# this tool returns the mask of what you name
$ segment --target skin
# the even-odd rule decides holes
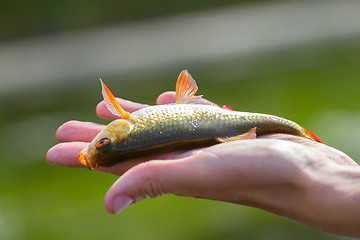
[[[103,168],[98,170],[121,176],[108,191],[105,197],[105,208],[109,213],[117,214],[129,205],[148,197],[154,198],[166,194],[171,194],[222,201],[259,208],[294,220],[318,230],[333,234],[356,237],[360,237],[360,169],[358,163],[342,152],[329,146],[302,138],[283,134],[274,134],[261,137],[254,140],[243,140],[219,144],[206,148],[183,152],[175,152],[128,161],[110,168]],[[69,167],[86,167],[77,162],[78,154],[105,125],[87,122],[70,121],[60,126],[56,133],[56,137],[60,143],[51,148],[47,154],[47,161],[51,164]],[[121,106],[127,111],[133,112],[148,105],[117,99]],[[104,102],[100,102],[96,109],[98,115],[103,118],[111,120],[115,118],[107,109]],[[157,104],[165,104],[174,102],[175,98],[174,92],[165,92],[158,97]],[[205,104],[216,105],[206,100],[203,100]]]

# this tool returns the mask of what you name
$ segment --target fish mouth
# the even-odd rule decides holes
[[[82,151],[81,151],[78,156],[77,158],[79,162],[83,165],[87,166],[89,170],[91,170],[95,168],[92,165],[90,160],[86,154]]]

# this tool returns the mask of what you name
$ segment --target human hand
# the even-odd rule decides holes
[[[117,213],[129,205],[148,197],[152,198],[166,194],[171,194],[229,202],[263,209],[292,219],[312,227],[326,232],[351,236],[360,236],[358,217],[360,213],[359,184],[360,177],[358,165],[350,158],[341,152],[328,146],[297,137],[277,134],[254,140],[244,140],[215,145],[201,150],[197,150],[187,157],[171,161],[155,160],[146,162],[135,166],[118,179],[108,192],[105,198],[105,207],[111,213]]]
[[[122,175],[109,190],[105,198],[105,207],[111,213],[118,213],[129,205],[147,197],[156,197],[165,194],[171,194],[216,200],[257,207],[298,221],[317,229],[331,233],[352,236],[360,236],[358,217],[360,213],[359,181],[360,177],[359,166],[348,156],[337,150],[322,144],[298,137],[280,134],[275,134],[257,138],[253,140],[244,140],[224,143],[205,148],[192,151],[171,153],[145,159],[136,159],[122,163],[112,168],[100,170]],[[57,138],[61,141],[71,141],[66,143],[61,143],[50,150],[47,156],[50,163],[66,166],[79,167],[76,157],[82,148],[105,126],[89,123],[71,122],[60,127],[57,133]],[[147,106],[120,100],[121,105],[129,112]],[[173,93],[165,93],[158,98],[158,104],[173,102]],[[113,118],[106,110],[104,105],[100,103],[97,108],[98,115],[108,119]]]

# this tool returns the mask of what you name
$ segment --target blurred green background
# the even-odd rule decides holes
[[[0,239],[246,239],[346,239],[321,233],[284,218],[260,210],[218,202],[172,196],[144,200],[130,207],[117,216],[107,214],[103,206],[104,193],[118,177],[84,169],[72,169],[48,165],[45,159],[46,150],[57,143],[54,136],[57,126],[71,119],[108,123],[95,115],[95,106],[102,99],[98,77],[104,79],[115,95],[133,101],[155,104],[155,99],[161,92],[174,89],[176,78],[182,69],[188,69],[197,82],[200,94],[220,105],[226,104],[237,110],[274,114],[293,120],[313,131],[324,143],[343,151],[359,162],[360,112],[359,100],[360,80],[360,17],[351,10],[359,9],[357,1],[246,1],[237,0],[217,1],[166,1],[160,0],[112,1],[3,1],[0,10],[0,131],[1,135],[0,202]],[[104,38],[112,41],[103,43]]]

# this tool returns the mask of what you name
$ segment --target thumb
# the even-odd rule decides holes
[[[184,195],[184,189],[187,189],[189,182],[189,168],[182,163],[193,156],[189,156],[180,160],[173,160],[169,161],[159,160],[153,160],[139,164],[128,171],[118,179],[108,191],[105,197],[105,207],[108,212],[112,214],[117,214],[130,205],[141,200],[149,197],[154,198],[162,195],[171,193],[180,195]]]

